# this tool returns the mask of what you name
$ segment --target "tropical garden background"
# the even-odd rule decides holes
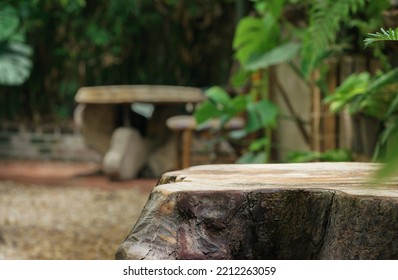
[[[76,106],[75,96],[79,88],[89,86],[141,84],[191,86],[201,89],[208,99],[191,111],[200,127],[215,118],[217,126],[194,135],[216,148],[228,143],[234,154],[233,162],[248,163],[330,161],[388,161],[380,175],[387,176],[395,173],[398,165],[398,67],[397,53],[398,25],[398,0],[77,0],[0,0],[0,208],[0,259],[114,259],[116,250],[131,230],[159,177],[144,176],[124,181],[113,181],[102,173],[100,155],[89,153],[73,118]],[[351,220],[341,225],[358,236],[357,242],[367,244],[363,237],[383,243],[389,252],[395,237],[395,213],[393,199],[384,199],[385,192],[376,183],[377,188],[369,188],[370,197],[359,196],[347,203],[335,203]],[[168,156],[158,157],[174,166],[176,144],[165,147]],[[242,118],[245,124],[237,130],[225,129],[233,118]],[[305,213],[301,217],[319,220],[312,211],[301,212],[301,206],[285,213]],[[336,182],[352,182],[350,178],[339,178],[351,172],[350,168],[336,175]],[[103,127],[108,115],[94,114],[94,122]],[[344,220],[328,209],[326,219]],[[391,230],[377,231],[379,225],[392,225]],[[387,184],[387,193],[394,196],[393,184]],[[206,159],[215,162],[212,152],[206,151]],[[334,192],[327,192],[327,196],[337,202]],[[288,218],[280,228],[290,227]],[[277,194],[277,205],[284,205]],[[322,227],[331,223],[321,221]],[[352,176],[363,176],[364,171]],[[307,202],[306,193],[300,191]]]
[[[395,27],[398,17],[395,1],[340,0],[336,1],[260,0],[249,1],[237,0],[200,1],[162,0],[151,1],[141,0],[95,1],[89,0],[31,0],[1,1],[0,8],[0,120],[33,123],[70,121],[75,106],[74,95],[81,86],[127,84],[157,84],[193,86],[203,88],[209,100],[198,107],[194,114],[199,124],[213,118],[221,119],[221,126],[235,116],[243,116],[247,122],[245,128],[221,136],[240,148],[239,162],[339,160],[378,160],[386,157],[395,136],[398,100],[396,92],[398,71],[396,67],[396,45],[392,42],[383,42],[365,47],[364,40],[382,28]],[[286,153],[278,153],[283,147],[281,139],[291,137],[276,132],[282,129],[284,120],[292,123],[303,146],[288,148]],[[367,130],[375,139],[372,143],[352,144],[357,137],[368,139]],[[285,86],[295,79],[305,89],[292,91]],[[301,104],[304,99],[309,112],[304,113]],[[372,129],[360,129],[369,122]]]

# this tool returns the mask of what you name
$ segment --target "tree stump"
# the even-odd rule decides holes
[[[396,181],[378,185],[367,183],[379,165],[363,163],[308,163],[303,164],[233,165],[213,165],[199,166],[164,174],[154,189],[138,221],[132,231],[116,253],[116,259],[398,259],[398,190]]]

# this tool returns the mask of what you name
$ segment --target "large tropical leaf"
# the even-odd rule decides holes
[[[277,21],[270,15],[266,15],[262,18],[252,17],[248,17],[244,18],[240,21],[235,34],[233,43],[233,47],[236,51],[235,55],[237,59],[241,64],[245,64],[250,57],[254,55],[260,55],[268,51],[276,46],[277,40],[280,34],[280,29]]]
[[[0,46],[0,85],[21,85],[29,76],[31,71],[32,65],[31,59],[32,51],[31,47],[27,45],[20,43],[2,43]]]
[[[293,58],[298,52],[300,48],[300,44],[293,42],[288,42],[269,51],[257,57],[254,56],[250,57],[244,66],[245,70],[251,71],[255,71],[260,69],[264,69],[270,66],[285,62],[287,62]]]

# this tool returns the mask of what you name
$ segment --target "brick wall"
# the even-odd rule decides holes
[[[73,124],[57,125],[35,125],[37,126],[16,123],[4,122],[0,124],[0,158],[36,159],[39,160],[82,160],[99,161],[101,157],[97,153],[86,148],[82,137]]]

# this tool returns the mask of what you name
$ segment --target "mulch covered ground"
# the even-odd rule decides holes
[[[156,183],[156,179],[142,179],[119,182],[109,181],[107,177],[100,174],[98,164],[90,162],[19,161],[7,160],[0,160],[0,259],[114,259],[115,252],[129,232],[138,218],[150,192]]]

